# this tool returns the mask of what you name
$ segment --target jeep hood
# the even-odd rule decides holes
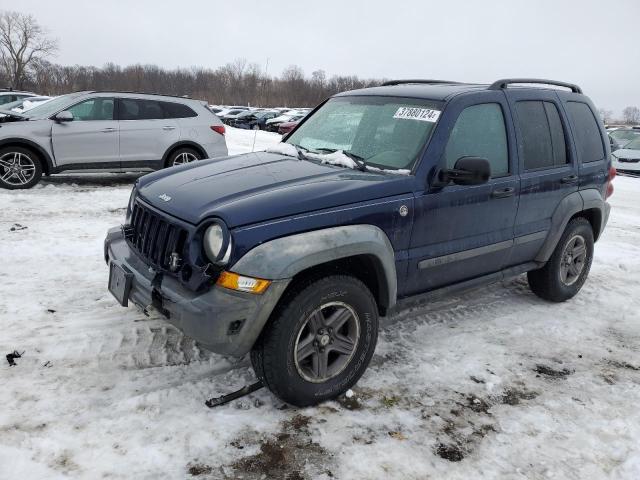
[[[288,216],[406,193],[413,190],[415,180],[413,176],[363,172],[311,161],[301,160],[280,154],[258,152],[231,157],[201,161],[152,173],[139,179],[137,184],[138,194],[142,199],[156,208],[192,224],[197,224],[209,217],[220,217],[232,228]]]

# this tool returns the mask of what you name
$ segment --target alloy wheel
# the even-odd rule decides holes
[[[10,185],[19,186],[28,184],[34,177],[36,173],[36,166],[34,160],[24,153],[18,152],[8,152],[0,157],[0,180]]]
[[[350,362],[357,348],[360,334],[360,319],[352,307],[342,302],[330,302],[324,304],[309,315],[303,324],[298,334],[294,348],[294,363],[299,374],[306,380],[313,383],[322,383],[340,374]]]
[[[580,276],[585,266],[587,255],[586,240],[580,235],[574,235],[567,243],[562,253],[560,267],[560,277],[562,282],[568,286],[574,284]]]
[[[173,164],[174,166],[189,163],[197,160],[198,159],[195,154],[188,152],[183,152],[181,153],[175,157]]]

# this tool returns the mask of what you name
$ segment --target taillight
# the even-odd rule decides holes
[[[225,126],[223,125],[215,125],[210,127],[212,130],[221,135],[225,135]]]
[[[605,199],[610,197],[613,193],[614,189],[612,182],[616,175],[616,170],[614,167],[610,167],[608,177]]]

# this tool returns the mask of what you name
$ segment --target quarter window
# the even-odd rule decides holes
[[[75,121],[81,121],[114,120],[114,99],[98,97],[83,101],[67,109],[68,111],[72,113]]]
[[[503,113],[499,103],[488,103],[468,107],[464,109],[457,119],[448,141],[445,151],[445,156],[447,168],[453,168],[458,159],[465,156],[470,156],[486,158],[490,163],[492,177],[504,176],[509,173],[508,156],[508,148],[506,131]]]
[[[524,163],[525,170],[533,170],[543,168],[551,168],[568,163],[564,132],[558,109],[554,103],[539,101],[520,101],[516,103],[517,122],[521,137],[519,143],[519,151]]]
[[[160,102],[163,108],[165,116],[164,118],[170,119],[174,119],[196,117],[197,115],[191,108],[185,105],[179,103],[167,102]]]
[[[581,162],[586,163],[602,160],[605,156],[600,129],[592,112],[587,104],[580,102],[567,102],[567,108],[569,112],[574,130],[575,139],[577,144],[578,155]]]

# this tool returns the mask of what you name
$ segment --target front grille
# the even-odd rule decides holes
[[[149,263],[168,271],[170,255],[175,252],[181,255],[187,238],[187,231],[179,226],[169,223],[166,219],[136,201],[132,211],[130,225],[125,227],[125,235],[130,245]]]

